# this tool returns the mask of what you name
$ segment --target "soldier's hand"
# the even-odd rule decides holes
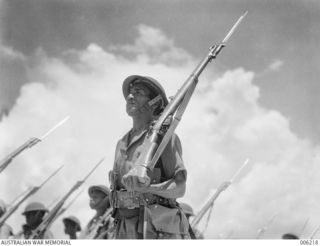
[[[143,166],[137,166],[133,168],[128,172],[128,173],[123,176],[122,181],[123,185],[125,186],[127,190],[136,190],[146,187],[150,184],[150,179],[147,174],[147,168]]]

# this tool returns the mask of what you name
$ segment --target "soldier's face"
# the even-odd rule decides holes
[[[107,200],[107,196],[102,192],[98,191],[93,191],[90,197],[90,204],[89,204],[91,209],[98,209],[104,206],[105,206],[106,202],[105,201]]]
[[[29,226],[33,226],[39,224],[41,221],[44,215],[45,214],[41,211],[31,211],[26,213],[25,214],[26,218],[26,222]]]
[[[128,115],[133,116],[145,112],[148,107],[146,107],[147,104],[150,99],[150,96],[151,92],[147,87],[142,84],[136,84],[132,86],[131,85],[129,93],[126,99],[126,110],[128,114]]]
[[[65,228],[64,230],[65,234],[73,234],[77,232],[77,224],[71,221],[67,220],[64,222]]]

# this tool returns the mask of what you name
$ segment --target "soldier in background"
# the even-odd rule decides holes
[[[13,235],[13,231],[11,227],[7,224],[6,223],[4,224],[0,227],[0,239],[7,239],[11,236]],[[0,219],[6,212],[6,205],[4,201],[0,200]]]
[[[42,203],[38,202],[31,202],[26,206],[24,212],[21,214],[24,215],[26,219],[26,223],[22,227],[22,231],[21,231],[14,236],[14,238],[19,239],[29,239],[29,238],[32,234],[33,230],[35,230],[42,222],[45,215],[48,211],[48,210]],[[48,230],[47,229],[43,235],[42,235],[40,239],[53,239],[53,234]]]
[[[69,235],[69,238],[72,239],[77,239],[77,232],[81,231],[81,227],[79,219],[74,216],[71,216],[63,218],[63,221],[65,228],[64,230],[65,234]]]
[[[98,185],[89,187],[88,192],[90,198],[90,202],[89,204],[91,209],[96,210],[96,214],[94,216],[89,222],[85,229],[82,232],[80,238],[85,239],[110,239],[111,235],[112,226],[113,224],[110,217],[107,221],[101,220],[103,215],[110,209],[110,205],[109,196],[110,192],[107,186],[101,185]]]
[[[179,203],[181,209],[182,209],[186,216],[189,222],[190,225],[190,217],[195,216],[194,212],[192,208],[189,204],[183,203]],[[204,239],[204,237],[202,233],[197,229],[196,228],[192,228],[192,230],[196,239]]]

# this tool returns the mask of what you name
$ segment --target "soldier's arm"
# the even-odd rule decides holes
[[[183,172],[179,172],[174,178],[168,180],[161,183],[155,184],[150,185],[149,187],[145,187],[138,190],[139,192],[146,193],[150,193],[161,196],[161,197],[170,198],[178,198],[184,196],[186,189],[186,183],[185,176]]]

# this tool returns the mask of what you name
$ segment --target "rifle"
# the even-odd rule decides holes
[[[111,219],[111,217],[113,210],[112,208],[108,208],[105,213],[99,218],[97,222],[93,228],[90,232],[89,235],[85,236],[84,240],[85,239],[103,239],[103,237],[110,231],[108,230],[107,230],[99,235],[98,234],[99,229],[109,220]]]
[[[215,201],[221,193],[222,191],[226,190],[229,186],[229,185],[233,183],[235,179],[247,164],[248,164],[249,160],[250,159],[246,159],[246,160],[243,164],[237,171],[230,180],[231,181],[228,181],[221,183],[217,190],[213,195],[203,207],[197,214],[191,223],[191,227],[194,228],[196,228],[208,210],[210,209],[210,212],[208,218],[209,219],[211,214],[212,208]],[[208,224],[208,219],[207,222]]]
[[[0,166],[0,173],[6,169],[13,159],[14,158],[26,149],[32,147],[41,141],[45,138],[52,132],[57,128],[66,122],[69,118],[69,116],[68,116],[65,118],[48,131],[39,138],[32,137],[26,142],[11,153],[2,160],[1,159]]]
[[[237,21],[230,30],[220,44],[211,46],[208,53],[199,64],[192,73],[166,107],[160,116],[151,127],[142,146],[142,150],[140,155],[135,162],[133,167],[122,180],[125,186],[126,179],[128,179],[133,176],[138,179],[139,183],[134,185],[147,187],[150,183],[150,179],[147,174],[147,169],[153,169],[166,146],[174,133],[177,126],[180,121],[189,101],[198,82],[198,78],[209,62],[216,58],[220,52],[226,45],[226,43],[247,13],[247,10]],[[131,190],[136,187],[125,187],[129,190]]]
[[[31,187],[29,186],[28,185],[27,189],[22,192],[17,196],[10,202],[9,202],[7,207],[9,207],[7,208],[13,207],[16,202],[17,201],[26,194],[30,191]]]
[[[266,230],[270,227],[271,223],[273,223],[274,219],[276,218],[277,214],[274,214],[271,218],[266,225],[259,229],[257,234],[256,239],[259,239]]]
[[[309,218],[307,218],[300,231],[299,235],[300,239],[303,234],[304,230],[305,230],[307,225],[309,221]]]
[[[61,166],[51,174],[43,183],[38,186],[35,186],[30,189],[26,193],[16,204],[12,205],[12,206],[0,219],[0,229],[5,222],[19,207],[24,201],[43,187],[56,173],[60,171],[60,169],[64,166]]]
[[[55,217],[52,223],[56,221],[58,217],[59,217],[71,206],[80,195],[83,191],[83,188],[66,206],[61,208],[58,213]],[[55,200],[53,204],[56,203],[56,200]],[[50,206],[51,208],[51,205]]]
[[[69,210],[69,208],[77,199],[82,193],[84,190],[83,188],[65,207],[61,208],[61,209],[58,214],[57,217],[61,216],[68,208]]]
[[[319,224],[311,234],[309,238],[312,239],[313,239],[320,229],[320,225]]]
[[[99,165],[103,162],[104,158],[102,158],[86,176],[81,180],[76,182],[74,186],[72,186],[70,190],[66,193],[54,207],[45,217],[39,226],[34,230],[29,238],[32,239],[37,239],[42,238],[45,232],[51,225],[54,221],[60,210],[63,206],[65,202],[71,194],[77,190],[80,186],[84,184],[84,183],[87,179]]]

